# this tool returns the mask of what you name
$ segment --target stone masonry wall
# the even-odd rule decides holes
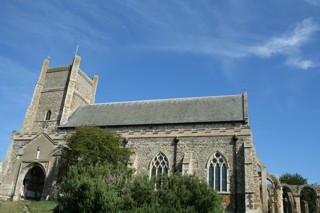
[[[45,126],[53,128],[57,123],[60,119],[63,101],[68,80],[69,70],[63,69],[55,69],[51,70],[49,69],[46,75],[46,77],[43,90],[41,91],[39,103],[36,114],[32,129],[33,132],[40,132]],[[50,121],[45,121],[46,114],[49,109],[51,112],[51,116]],[[70,68],[68,67],[62,67],[65,68]]]
[[[91,79],[90,79],[79,69],[76,81],[75,88],[73,96],[71,103],[70,114],[71,114],[79,107],[77,106],[88,104],[93,104],[92,99],[93,91],[95,92],[93,83]]]
[[[12,140],[7,154],[3,162],[4,169],[1,174],[0,183],[0,199],[12,199],[16,200],[19,199],[22,182],[26,174],[32,166],[36,164],[41,165],[45,169],[46,180],[43,193],[44,197],[51,193],[51,187],[55,182],[59,168],[59,158],[60,153],[56,151],[59,145],[65,144],[65,133],[57,134],[55,133],[50,135],[38,134],[21,134],[18,132],[13,132]],[[38,159],[35,158],[38,145],[40,147],[41,151]]]
[[[227,192],[223,192],[225,208],[232,211],[237,207],[238,210],[244,210],[243,202],[245,190],[244,185],[245,178],[244,165],[244,156],[243,147],[245,142],[251,142],[251,131],[249,127],[240,123],[217,123],[215,124],[172,125],[142,126],[132,127],[108,128],[119,133],[128,140],[127,146],[134,152],[132,164],[136,170],[137,175],[150,175],[150,163],[155,156],[160,152],[166,155],[169,161],[170,173],[174,173],[174,145],[173,140],[175,137],[179,140],[176,151],[176,169],[181,172],[182,168],[182,163],[186,156],[191,156],[191,173],[208,182],[208,162],[215,152],[220,152],[226,159],[228,166],[227,172],[228,174],[228,188]],[[235,143],[233,140],[235,134],[238,139]]]

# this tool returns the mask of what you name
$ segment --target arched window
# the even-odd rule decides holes
[[[46,114],[46,118],[45,119],[46,121],[50,120],[51,116],[51,110],[48,110]]]
[[[159,175],[168,174],[169,170],[169,165],[167,157],[162,153],[160,151],[160,153],[156,155],[153,159],[151,163],[150,170],[150,177],[154,177]]]
[[[208,175],[209,187],[215,189],[216,191],[225,192],[227,191],[227,163],[224,157],[218,152],[216,152],[213,156],[209,162],[208,173]]]

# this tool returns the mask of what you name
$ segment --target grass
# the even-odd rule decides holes
[[[23,212],[23,207],[22,202],[14,202],[4,201],[0,201],[0,212],[7,213],[19,212]]]
[[[41,201],[39,202],[29,202],[28,207],[29,207],[29,211],[32,213],[38,213],[53,212],[53,210],[57,204],[55,203],[57,202],[51,201]]]
[[[17,213],[21,212],[21,213],[29,211],[31,213],[47,213],[52,212],[56,205],[56,202],[52,201],[13,201],[15,202],[7,201],[0,201],[0,212],[3,213]]]

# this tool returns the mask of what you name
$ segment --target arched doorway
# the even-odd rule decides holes
[[[29,170],[25,177],[23,181],[23,195],[25,199],[27,199],[40,200],[43,189],[45,178],[45,174],[41,167],[37,166],[35,166]]]

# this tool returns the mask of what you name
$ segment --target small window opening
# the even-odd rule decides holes
[[[51,111],[49,111],[51,110],[47,111],[45,120],[47,121],[50,120],[51,116]]]

